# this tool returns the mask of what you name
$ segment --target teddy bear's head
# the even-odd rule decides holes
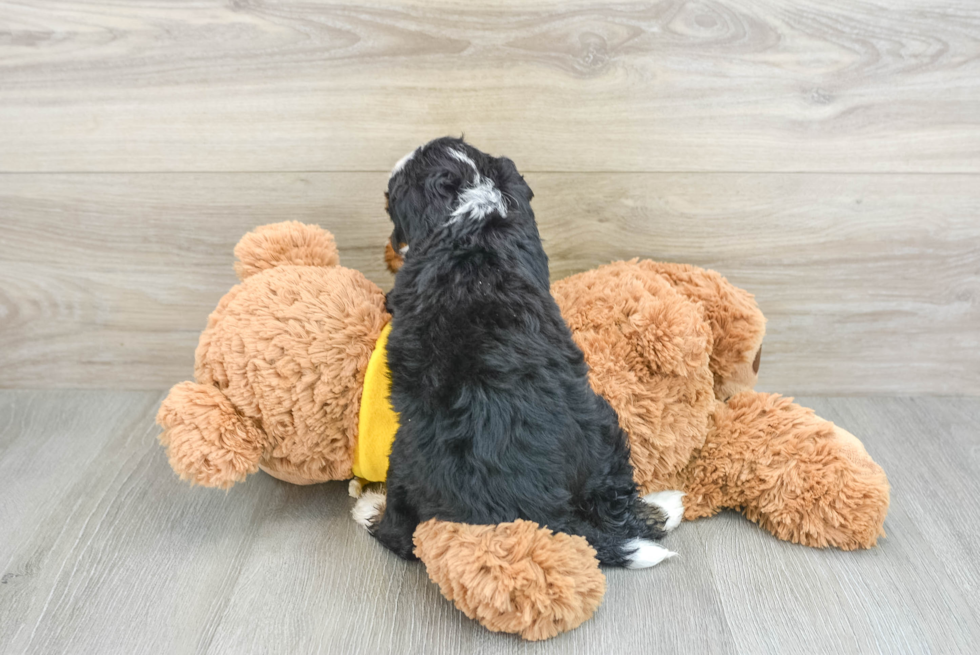
[[[362,390],[367,366],[382,330],[391,318],[384,306],[384,293],[358,271],[341,267],[333,236],[317,226],[289,222],[264,226],[246,235],[236,247],[236,272],[242,281],[221,299],[200,339],[195,355],[195,382],[175,386],[162,405],[158,418],[173,468],[183,477],[207,486],[228,487],[260,468],[286,481],[303,484],[350,478],[355,455]]]

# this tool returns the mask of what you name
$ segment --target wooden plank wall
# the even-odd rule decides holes
[[[388,231],[380,200],[388,170],[401,155],[432,136],[464,133],[477,147],[514,158],[537,193],[534,203],[556,278],[615,259],[642,256],[714,267],[755,294],[770,320],[759,386],[792,394],[980,393],[980,6],[972,0],[812,1],[790,0],[621,3],[589,2],[371,2],[354,5],[323,0],[250,1],[68,0],[34,3],[0,0],[0,387],[158,389],[191,375],[193,346],[210,310],[234,281],[231,250],[241,234],[257,224],[287,219],[317,222],[337,234],[343,261],[388,288],[379,252]]]

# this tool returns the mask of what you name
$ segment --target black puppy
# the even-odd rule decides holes
[[[387,349],[392,383],[391,401],[401,420],[390,455],[386,503],[378,493],[362,495],[353,513],[383,544],[403,558],[413,558],[413,534],[418,524],[431,518],[473,524],[495,524],[523,518],[557,531],[586,537],[603,564],[640,568],[653,565],[673,554],[650,541],[664,536],[665,524],[679,522],[678,503],[653,504],[639,499],[629,458],[628,440],[609,404],[590,388],[587,366],[550,293],[548,265],[530,205],[533,193],[509,159],[488,156],[458,139],[446,137],[420,147],[397,164],[388,183],[388,210],[394,225],[392,244],[406,255],[388,300],[394,316]]]

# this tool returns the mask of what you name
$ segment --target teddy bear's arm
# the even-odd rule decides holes
[[[872,547],[883,533],[883,524],[889,503],[889,485],[886,476],[853,435],[778,394],[742,392],[725,403],[718,402],[705,444],[680,475],[680,484],[685,492],[685,519],[714,515],[723,508],[741,509],[745,516],[781,539],[814,547],[834,546],[846,550]]]
[[[256,471],[270,440],[255,422],[239,413],[228,398],[215,386],[190,382],[184,382],[174,386],[162,403],[156,421],[164,430],[159,436],[160,443],[165,446],[171,466],[182,479],[208,487],[228,488]]]

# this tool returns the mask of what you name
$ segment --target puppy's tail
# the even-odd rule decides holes
[[[234,252],[238,260],[235,264],[236,273],[241,280],[267,269],[285,265],[316,266],[328,267],[339,265],[339,254],[332,234],[315,225],[305,224],[295,221],[288,221],[259,227],[245,235],[236,246]]]

